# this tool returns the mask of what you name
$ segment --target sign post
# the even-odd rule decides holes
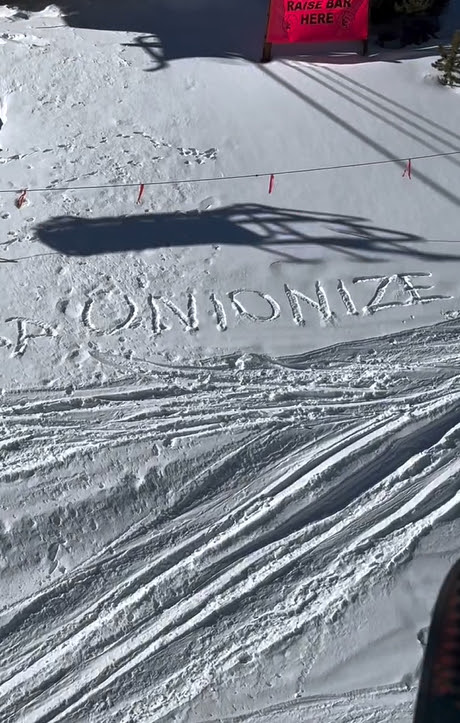
[[[268,32],[269,28],[271,13],[272,0],[269,0],[267,18],[266,28],[264,37],[264,41],[262,57],[261,62],[266,63],[271,60],[272,50],[272,43],[267,41]]]
[[[269,4],[267,28],[264,40],[264,47],[262,62],[268,62],[271,58],[272,44],[361,41],[363,55],[367,53],[369,17],[369,0],[270,0]]]
[[[370,4],[371,0],[368,0],[367,5],[367,33],[366,37],[362,40],[362,56],[367,56],[368,52],[369,44],[368,35],[368,31],[370,23],[370,17],[371,11]]]

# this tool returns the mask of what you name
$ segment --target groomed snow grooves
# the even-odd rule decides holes
[[[141,383],[126,379],[124,384],[63,392],[33,390],[4,396],[1,410],[2,438],[0,478],[2,529],[0,545],[6,603],[0,613],[0,708],[5,722],[40,723],[55,721],[106,721],[108,713],[121,721],[165,720],[224,671],[235,668],[246,654],[249,663],[306,630],[314,641],[325,625],[339,618],[351,600],[391,574],[407,559],[419,539],[438,521],[446,518],[460,505],[459,321],[391,336],[345,344],[300,356],[274,360],[253,356],[205,361],[195,368],[159,368]],[[30,576],[44,571],[45,584],[28,594]]]

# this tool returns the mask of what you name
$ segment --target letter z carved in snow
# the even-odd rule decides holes
[[[362,313],[370,315],[382,310],[421,303],[424,304],[431,303],[438,300],[451,298],[453,297],[440,295],[421,296],[419,291],[432,289],[434,285],[416,285],[412,283],[411,278],[431,277],[431,272],[417,272],[419,273],[394,274],[390,276],[362,277],[358,277],[353,280],[353,284],[378,281],[378,285],[373,295],[367,305],[362,308]],[[409,298],[404,301],[394,301],[385,303],[381,303],[388,288],[392,283],[398,284],[403,293],[408,294]]]

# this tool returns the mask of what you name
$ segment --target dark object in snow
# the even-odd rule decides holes
[[[435,607],[429,631],[414,717],[414,723],[460,723],[460,559],[451,569],[441,588]]]
[[[0,130],[1,130],[4,124],[1,118],[0,119]]]

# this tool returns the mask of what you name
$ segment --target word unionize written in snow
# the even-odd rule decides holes
[[[353,278],[352,284],[373,284],[367,303],[359,309],[349,289],[342,279],[338,279],[336,287],[337,296],[346,315],[355,317],[372,315],[390,309],[431,303],[453,298],[449,296],[428,293],[434,286],[417,283],[418,279],[432,276],[429,272]],[[167,296],[149,294],[146,299],[150,317],[148,323],[153,337],[159,337],[172,328],[172,319],[177,319],[186,333],[199,331],[198,307],[195,294],[190,291],[187,295],[187,306],[183,310]],[[314,283],[314,297],[284,284],[284,296],[293,322],[299,327],[306,327],[305,312],[314,311],[323,327],[339,324],[339,315],[331,309],[328,296],[320,281]],[[281,315],[281,304],[271,295],[255,289],[235,289],[225,294],[236,316],[251,323],[263,323],[276,321]],[[31,340],[44,337],[51,338],[59,336],[59,330],[51,324],[23,317],[10,317],[4,321],[15,325],[17,337],[13,340],[0,336],[0,346],[10,351],[12,357],[23,357]],[[89,331],[101,336],[110,336],[130,328],[137,328],[142,323],[137,306],[125,293],[122,300],[127,312],[123,319],[101,328],[93,320],[97,300],[92,296],[87,297],[80,315],[80,321]],[[211,291],[209,300],[218,332],[228,331],[228,317],[223,298]],[[253,312],[255,300],[260,308],[262,301],[266,308],[265,314]],[[396,301],[389,298],[390,291],[396,289],[399,295]]]

